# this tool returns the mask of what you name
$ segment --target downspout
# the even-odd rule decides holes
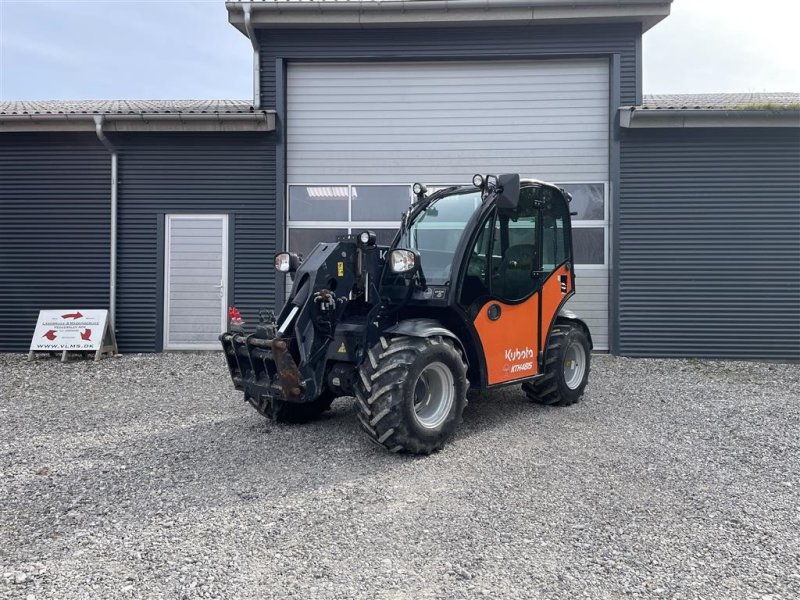
[[[260,109],[261,105],[260,90],[260,48],[256,33],[252,23],[252,7],[249,1],[242,4],[244,19],[244,26],[248,37],[251,43],[253,50],[253,105],[256,110]]]
[[[96,133],[99,140],[111,154],[111,195],[110,218],[110,268],[109,291],[109,320],[111,331],[115,331],[117,263],[117,219],[118,197],[118,154],[116,149],[108,139],[103,130],[104,119],[102,115],[95,115],[94,120]]]

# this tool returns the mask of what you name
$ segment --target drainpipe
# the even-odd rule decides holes
[[[252,22],[252,5],[248,2],[243,4],[244,26],[253,49],[253,105],[255,109],[260,109],[261,105],[260,92],[260,49],[258,40]]]
[[[102,115],[95,115],[94,120],[96,133],[99,140],[111,154],[111,196],[110,219],[110,272],[109,295],[109,319],[111,330],[115,332],[116,293],[117,273],[117,229],[118,181],[118,154],[116,149],[107,138],[103,130],[104,119]]]

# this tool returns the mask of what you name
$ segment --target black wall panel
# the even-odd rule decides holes
[[[619,353],[632,356],[680,356],[800,360],[800,132],[796,129],[745,129],[626,129],[623,140],[619,218]]]
[[[274,142],[268,133],[200,133],[144,134],[108,135],[119,149],[118,265],[116,330],[121,352],[161,350],[163,280],[160,269],[163,231],[158,228],[164,214],[173,212],[228,213],[233,240],[232,269],[232,304],[239,306],[246,320],[253,321],[259,308],[274,306],[275,274],[272,264],[276,235],[275,213]],[[0,350],[26,350],[39,308],[108,307],[110,208],[110,155],[93,134],[2,134],[0,142]]]
[[[5,133],[0,136],[0,351],[27,351],[40,309],[81,308],[108,308],[109,238],[110,156],[93,134],[27,134]]]
[[[262,133],[227,133],[221,134],[178,133],[166,135],[131,134],[114,137],[112,141],[120,146],[120,187],[117,322],[118,342],[126,351],[150,351],[160,349],[161,338],[163,281],[158,277],[159,253],[158,215],[177,212],[228,213],[233,241],[233,304],[241,309],[244,319],[253,322],[259,308],[273,305],[275,293],[275,273],[272,263],[275,247],[274,144],[269,135]]]

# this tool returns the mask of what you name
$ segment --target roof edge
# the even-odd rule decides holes
[[[159,113],[118,114],[94,113],[22,114],[0,115],[0,134],[12,132],[79,131],[95,131],[95,117],[99,116],[103,118],[105,132],[218,132],[245,131],[266,132],[275,131],[275,110],[250,113],[206,113],[202,114],[184,113],[163,114]]]
[[[796,109],[723,109],[643,109],[639,107],[628,106],[619,108],[620,128],[708,128],[767,127],[800,128],[800,110]]]
[[[343,28],[457,26],[488,24],[521,25],[544,24],[589,24],[619,22],[638,22],[642,24],[642,31],[648,30],[669,15],[672,0],[573,0],[569,2],[549,0],[384,0],[379,2],[248,2],[252,9],[252,23],[257,28]],[[246,35],[244,26],[243,1],[227,1],[226,6],[230,23]]]

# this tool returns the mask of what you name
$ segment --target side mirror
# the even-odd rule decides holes
[[[516,210],[519,203],[520,193],[520,178],[519,174],[506,174],[497,176],[497,183],[496,204],[499,210],[510,211]]]

